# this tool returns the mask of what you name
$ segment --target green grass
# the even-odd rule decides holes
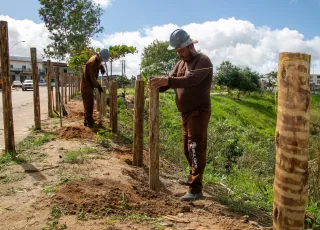
[[[55,135],[53,133],[47,132],[38,131],[34,131],[31,135],[19,143],[17,146],[18,151],[22,151],[25,149],[29,149],[33,148],[38,147],[54,139],[55,137]]]
[[[258,93],[249,95],[241,95],[240,100],[236,100],[236,96],[216,95],[211,96],[212,112],[208,130],[207,163],[204,178],[204,183],[208,188],[217,182],[226,185],[232,192],[227,196],[218,194],[218,200],[228,205],[234,210],[242,214],[254,214],[258,211],[266,211],[271,216],[273,196],[273,182],[275,166],[275,144],[274,140],[277,116],[275,102],[275,95],[271,93]],[[159,130],[160,134],[160,157],[165,158],[183,171],[186,177],[189,171],[187,163],[183,153],[180,116],[175,105],[175,95],[171,89],[165,93],[160,94]],[[316,129],[320,121],[320,95],[312,95],[311,108],[309,151],[311,160],[315,159],[318,155],[317,149],[320,145],[320,130]],[[129,138],[132,132],[132,115],[120,107],[119,122],[125,126]],[[316,208],[319,203],[320,197],[315,197],[319,192],[310,195],[313,200],[308,203],[307,210],[317,217],[317,224],[320,223],[320,215]],[[145,120],[144,141],[146,150],[148,148],[148,124],[146,115]],[[310,184],[310,191],[318,191],[319,189]]]
[[[80,147],[80,149],[72,151],[70,151],[64,154],[62,158],[63,158],[63,162],[73,164],[83,164],[86,159],[88,158],[88,154],[97,152],[97,149],[95,148],[85,148],[81,149]]]

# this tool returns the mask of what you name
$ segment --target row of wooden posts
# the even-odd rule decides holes
[[[305,208],[308,190],[308,141],[310,117],[310,103],[311,99],[309,81],[311,55],[296,53],[286,53],[284,52],[279,54],[278,71],[278,108],[276,134],[276,161],[274,185],[273,224],[274,229],[303,229],[304,226]],[[1,68],[3,84],[3,109],[4,119],[5,147],[6,151],[14,152],[14,137],[12,111],[9,64],[8,35],[7,22],[0,21],[0,48]],[[150,158],[149,177],[149,184],[151,189],[158,191],[160,186],[159,171],[159,90],[151,88],[149,92],[149,154]],[[143,115],[145,99],[144,94],[144,80],[137,80],[135,87],[134,116],[133,157],[133,165],[142,167],[143,159]],[[116,82],[113,82],[110,89],[110,126],[113,132],[117,132],[117,87]],[[34,87],[35,121],[36,127],[40,127],[39,90],[37,77],[33,77],[34,83]],[[31,58],[33,70],[33,76],[37,76],[36,59],[36,52],[35,48],[31,48]],[[50,81],[48,81],[48,99],[51,96]],[[99,116],[105,115],[105,112],[99,109]],[[48,104],[49,112],[52,107]],[[102,104],[106,100],[101,98]]]
[[[0,50],[2,85],[3,105],[4,127],[5,151],[14,155],[16,154],[15,147],[14,122],[13,121],[11,88],[10,79],[8,39],[8,26],[6,21],[0,21]],[[58,67],[54,67],[52,73],[52,64],[50,60],[47,61],[47,74],[46,78],[48,98],[48,116],[53,117],[55,111],[60,117],[60,125],[62,126],[63,109],[61,105],[66,104],[74,97],[79,90],[80,84],[80,79],[74,76],[62,73],[60,75]],[[154,190],[159,190],[159,165],[158,142],[159,135],[158,132],[158,117],[159,95],[158,90],[152,89],[150,92],[150,114],[150,135],[150,188]],[[133,164],[137,166],[142,166],[143,162],[143,128],[144,106],[145,97],[144,94],[144,80],[138,79],[135,86],[134,119],[133,154]],[[41,129],[40,97],[39,94],[39,77],[37,63],[37,55],[36,48],[30,48],[33,85],[34,115],[34,129]],[[110,96],[110,111],[109,113],[110,127],[114,133],[118,133],[117,88],[117,83],[112,81],[109,94]],[[99,120],[106,115],[106,87],[104,86],[104,93],[95,95],[102,95],[97,97],[97,101],[99,113]],[[53,87],[51,87],[51,79],[55,77],[55,97],[53,94]]]

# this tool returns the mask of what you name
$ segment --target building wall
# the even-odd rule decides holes
[[[32,72],[31,59],[27,57],[10,57],[10,68],[11,82],[15,80],[21,81],[22,82],[27,79],[32,79]],[[44,72],[41,60],[39,58],[37,64],[39,72],[39,80],[43,79],[44,75]]]
[[[311,88],[315,88],[316,89],[320,88],[320,74],[310,74],[310,84]]]

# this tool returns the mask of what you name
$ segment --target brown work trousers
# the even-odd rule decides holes
[[[189,191],[192,193],[198,193],[202,191],[202,179],[206,163],[207,136],[208,123],[210,119],[211,113],[211,109],[210,108],[206,109],[201,109],[185,113],[182,113],[182,130],[184,149],[184,153],[189,163],[191,170],[187,182],[189,186]]]
[[[94,88],[89,86],[86,87],[85,86],[81,93],[82,96],[85,113],[84,114],[84,123],[91,125],[94,123],[93,117],[94,103]]]

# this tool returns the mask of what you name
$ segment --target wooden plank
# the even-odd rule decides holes
[[[36,130],[40,130],[41,128],[41,121],[40,106],[40,102],[39,83],[39,77],[38,70],[37,59],[36,48],[30,48],[31,60],[32,71],[33,87],[33,92],[34,112],[34,116],[35,128]]]
[[[2,89],[3,111],[4,134],[5,144],[5,152],[9,153],[13,156],[16,156],[15,144],[14,129],[14,125],[12,109],[12,98],[11,91],[10,76],[10,72],[9,53],[8,40],[9,42],[8,33],[8,25],[7,21],[0,21],[0,58],[2,82]]]
[[[149,183],[150,189],[155,191],[159,191],[160,186],[159,173],[159,90],[156,88],[151,87],[149,95],[149,149],[150,159],[149,166],[150,164],[149,173]]]
[[[142,80],[136,80],[135,85],[134,107],[134,124],[133,131],[134,129],[133,142],[133,165],[140,167],[143,165],[143,126],[144,118],[143,120],[144,114],[144,81]]]

